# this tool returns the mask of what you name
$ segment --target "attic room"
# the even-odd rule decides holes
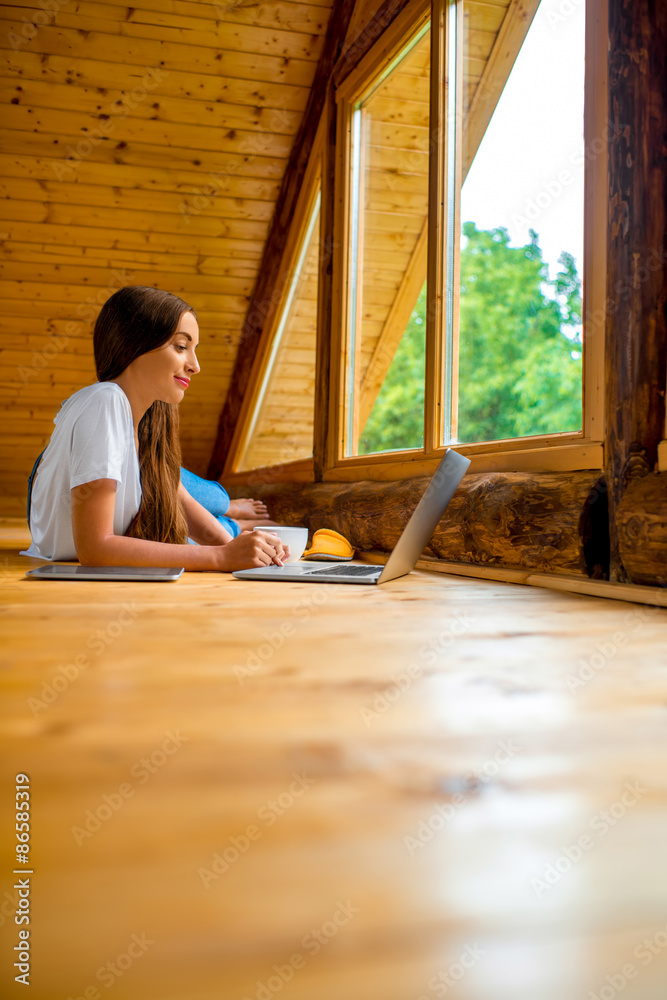
[[[51,1000],[192,1000],[614,1000],[664,1000],[667,977],[667,578],[666,5],[655,0],[141,0],[6,0],[2,7],[2,394],[1,546],[3,869],[0,906],[1,996]],[[48,450],[72,396],[103,391],[66,441],[99,444],[97,413],[119,398],[136,473],[137,503],[118,531],[113,518],[124,481],[108,470],[77,478]],[[42,566],[91,567],[186,567],[176,580],[27,577]],[[140,294],[165,312],[131,314],[124,363],[101,363],[111,323]],[[47,551],[36,526],[65,502],[70,547]],[[300,529],[307,561],[289,563],[273,526]],[[280,575],[312,560],[325,575],[320,586]],[[426,544],[414,542],[415,518],[436,495]],[[418,551],[393,574],[387,560],[410,537]],[[341,586],[354,568],[378,587]],[[188,485],[225,506],[202,511]],[[164,425],[142,419],[158,407],[171,414]],[[248,565],[264,570],[264,578],[232,576]],[[61,473],[67,490],[43,492]],[[439,486],[454,462],[461,476]]]

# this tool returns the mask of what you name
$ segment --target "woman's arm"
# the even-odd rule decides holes
[[[184,566],[186,570],[212,570],[225,571],[269,565],[274,562],[282,566],[283,548],[276,536],[271,537],[257,532],[243,533],[233,540],[225,543],[196,545],[163,543],[115,535],[113,529],[116,494],[116,481],[111,479],[100,479],[71,489],[73,535],[79,561],[84,565],[151,566],[160,567]],[[227,532],[219,526],[222,533],[228,538]]]
[[[178,495],[183,508],[188,526],[188,531],[191,538],[198,543],[206,545],[220,545],[232,541],[232,536],[220,523],[216,517],[212,514],[190,495],[181,482],[178,489]]]

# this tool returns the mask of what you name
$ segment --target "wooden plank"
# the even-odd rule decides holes
[[[80,246],[56,248],[35,244],[5,241],[0,247],[0,260],[34,265],[69,266],[78,261],[90,267],[104,268],[110,271],[114,268],[132,270],[138,267],[152,272],[159,282],[162,275],[169,275],[168,280],[173,281],[172,274],[212,275],[218,277],[232,277],[254,279],[257,271],[257,261],[231,260],[224,257],[203,258],[188,254],[165,255]]]
[[[78,13],[69,13],[66,8],[62,8],[53,14],[54,29],[73,29],[86,35],[127,40],[135,44],[147,43],[173,45],[186,45],[193,51],[200,48],[226,50],[230,55],[237,53],[279,55],[286,59],[317,60],[321,46],[321,35],[305,33],[290,30],[270,29],[248,25],[233,25],[229,23],[202,22],[202,29],[185,29],[148,23],[138,24],[130,20],[124,20],[83,16]],[[15,12],[8,11],[8,18],[0,8],[0,16],[7,26],[7,32],[14,32],[19,38],[23,23],[14,20]],[[38,14],[40,8],[28,9],[28,15]]]
[[[221,21],[267,28],[303,31],[316,34],[324,34],[330,0],[317,4],[271,2],[256,8],[227,4],[224,10],[212,3],[190,3],[177,0],[142,0],[141,7],[132,8],[123,0],[106,0],[102,3],[78,0],[73,10],[85,17],[129,21],[135,24],[164,25],[191,30],[210,31]],[[5,0],[4,7],[36,10],[36,4],[28,4],[23,0]]]
[[[389,124],[398,124],[408,128],[429,128],[428,80],[424,80],[422,85],[421,100],[417,99],[408,100],[404,92],[404,83],[407,78],[398,71],[386,82],[391,81],[397,96],[389,92],[389,87],[382,87],[378,97],[374,95],[370,108],[374,122]],[[399,78],[394,81],[394,75]]]
[[[423,223],[423,215],[400,213],[395,214],[367,212],[365,216],[365,229],[370,243],[374,235],[376,239],[381,239],[385,233],[391,234],[391,240],[400,242],[405,241],[412,248],[421,230]]]
[[[100,96],[106,97],[111,79],[116,87],[131,90],[140,84],[146,73],[145,66],[74,56],[29,52],[22,48],[19,52],[0,50],[0,76],[17,79],[40,81],[94,88]],[[269,97],[277,109],[304,112],[310,87],[281,83],[274,79],[265,87],[257,87],[258,79],[240,79],[219,74],[213,75],[175,70],[170,64],[169,72],[162,73],[153,91],[161,96],[210,102],[223,101],[230,105],[244,105],[253,107],[266,107]]]
[[[38,364],[34,374],[39,377],[43,370],[54,371],[61,368],[61,377],[78,379],[80,372],[88,372],[95,369],[91,351],[86,355],[71,353],[67,349],[57,350],[57,345],[53,344],[48,354],[36,350],[30,352],[5,348],[0,348],[0,361],[5,377],[12,376],[20,382],[24,381],[21,372]]]
[[[233,154],[253,153],[264,156],[283,158],[289,155],[292,143],[291,137],[271,132],[256,133],[250,130],[232,129],[221,132],[214,128],[150,121],[126,117],[111,105],[106,109],[106,117],[62,110],[32,109],[10,104],[3,117],[3,125],[12,130],[46,134],[56,132],[72,139],[72,146],[79,158],[86,158],[97,146],[109,143],[140,141],[159,146],[188,148],[202,153],[208,151]]]
[[[308,88],[312,82],[314,67],[312,59],[292,58],[269,54],[270,50],[259,54],[228,50],[208,43],[209,48],[143,38],[136,39],[111,35],[97,31],[84,32],[73,27],[60,27],[44,25],[29,43],[31,51],[41,54],[133,65],[141,67],[145,76],[148,68],[162,68],[158,78],[169,71],[196,73],[214,76],[219,75],[254,81],[268,79],[276,82]],[[5,20],[2,25],[6,30],[0,36],[0,47],[9,48],[8,33],[13,30],[19,34],[24,24]]]
[[[225,184],[225,177],[235,177],[242,173],[252,177],[281,178],[286,160],[262,154],[261,145],[253,144],[238,153],[202,152],[179,146],[169,148],[169,161],[173,168],[200,171],[201,183],[206,194],[205,184],[210,183],[217,189],[220,184]],[[65,165],[52,168],[54,177],[72,176],[79,169],[73,165],[81,154],[67,137],[54,132],[33,133],[0,129],[0,142],[4,149],[11,149],[18,155],[53,158],[55,154],[61,154],[59,160],[70,159],[74,169],[69,173]],[[122,142],[101,142],[85,155],[85,162],[97,163],[134,165],[162,170],[165,165],[164,147],[138,142],[129,145]]]
[[[413,76],[406,72],[393,74],[384,81],[382,86],[383,100],[381,107],[386,107],[388,112],[392,113],[388,102],[396,101],[400,107],[406,105],[414,107],[415,111],[422,113],[428,109],[429,101],[423,96],[428,93],[428,76]]]
[[[386,215],[412,213],[423,220],[426,216],[428,211],[428,197],[425,183],[421,192],[412,194],[404,192],[398,183],[393,190],[380,193],[374,193],[371,187],[367,187],[367,210],[372,214],[388,214]]]
[[[162,25],[209,32],[221,22],[320,35],[325,33],[330,1],[318,4],[272,2],[249,8],[241,4],[237,6],[230,4],[225,5],[224,10],[214,4],[196,3],[166,3],[162,0],[142,0],[141,8],[129,8],[124,0],[106,0],[105,4],[90,1],[86,3],[77,2],[77,12],[94,18],[101,17],[128,20],[135,24]],[[24,0],[9,0],[19,6]]]
[[[386,173],[393,172],[400,176],[421,175],[428,175],[429,156],[427,151],[415,148],[410,150],[403,150],[399,152],[392,148],[375,147],[373,154],[372,170],[382,171]]]
[[[70,303],[77,304],[90,301],[86,293],[90,291],[102,291],[105,298],[115,290],[113,286],[98,289],[81,286],[74,286],[53,284],[46,287],[38,283],[26,281],[13,281],[5,280],[0,282],[0,294],[14,300],[28,298],[33,304],[42,301]],[[244,313],[247,308],[247,297],[240,295],[222,295],[200,291],[195,300],[208,308],[214,308],[228,313],[237,312]]]
[[[400,170],[400,161],[404,151],[410,152],[415,151],[428,155],[428,151],[430,138],[428,126],[408,125],[388,123],[383,121],[375,121],[371,115],[371,120],[369,132],[369,142],[371,147],[389,147],[396,152],[398,159],[398,165]]]
[[[17,239],[21,242],[62,246],[63,241],[86,248],[103,248],[108,245],[109,239],[108,231],[80,226],[9,222],[4,225],[8,233],[7,239],[11,241]],[[120,230],[114,240],[117,248],[132,250],[150,250],[163,253],[177,253],[183,249],[183,239],[177,235],[160,233],[137,233],[135,229]],[[261,253],[262,244],[258,241],[253,241],[199,236],[197,244],[203,254],[214,254],[218,256],[228,253],[245,257]]]
[[[467,2],[465,8],[465,15],[469,32],[482,31],[497,33],[501,26],[507,9],[512,5],[509,1],[499,5],[476,2],[472,0]]]
[[[37,202],[48,205],[60,204],[109,208],[167,215],[177,217],[186,215],[190,218],[197,215],[198,196],[174,194],[162,191],[156,192],[136,191],[115,187],[110,191],[96,185],[74,184],[55,181],[21,180],[14,178],[6,181],[0,180],[0,199]],[[227,197],[218,193],[206,197],[206,215],[215,218],[269,222],[273,213],[273,204],[269,201]]]
[[[296,133],[302,113],[273,106],[252,106],[230,104],[220,99],[214,102],[201,101],[194,98],[166,97],[153,93],[146,100],[136,101],[130,92],[109,88],[102,97],[97,88],[55,84],[52,80],[35,82],[0,77],[0,98],[4,103],[36,109],[63,109],[97,118],[116,114],[147,121],[158,121],[219,129],[238,129],[292,135]]]
[[[531,573],[519,570],[505,569],[467,565],[428,558],[421,558],[417,564],[417,568],[437,572],[478,579],[499,581],[528,586],[533,586],[560,592],[642,604],[664,608],[667,598],[665,590],[655,587],[615,583],[608,581],[589,580],[564,574],[553,574]],[[387,557],[369,558],[369,562],[385,562]]]

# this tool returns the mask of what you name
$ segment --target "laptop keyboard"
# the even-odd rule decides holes
[[[351,565],[353,566],[338,566],[314,570],[307,575],[318,575],[325,574],[331,576],[352,576],[361,577],[375,575],[379,575],[381,568],[376,566],[370,567]]]

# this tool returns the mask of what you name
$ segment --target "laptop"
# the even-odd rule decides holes
[[[365,565],[338,564],[323,567],[321,562],[307,561],[279,566],[274,565],[233,572],[233,576],[237,579],[318,583],[339,583],[363,585],[376,585],[401,577],[412,571],[460,483],[470,464],[470,460],[449,448],[445,454],[384,567]]]

